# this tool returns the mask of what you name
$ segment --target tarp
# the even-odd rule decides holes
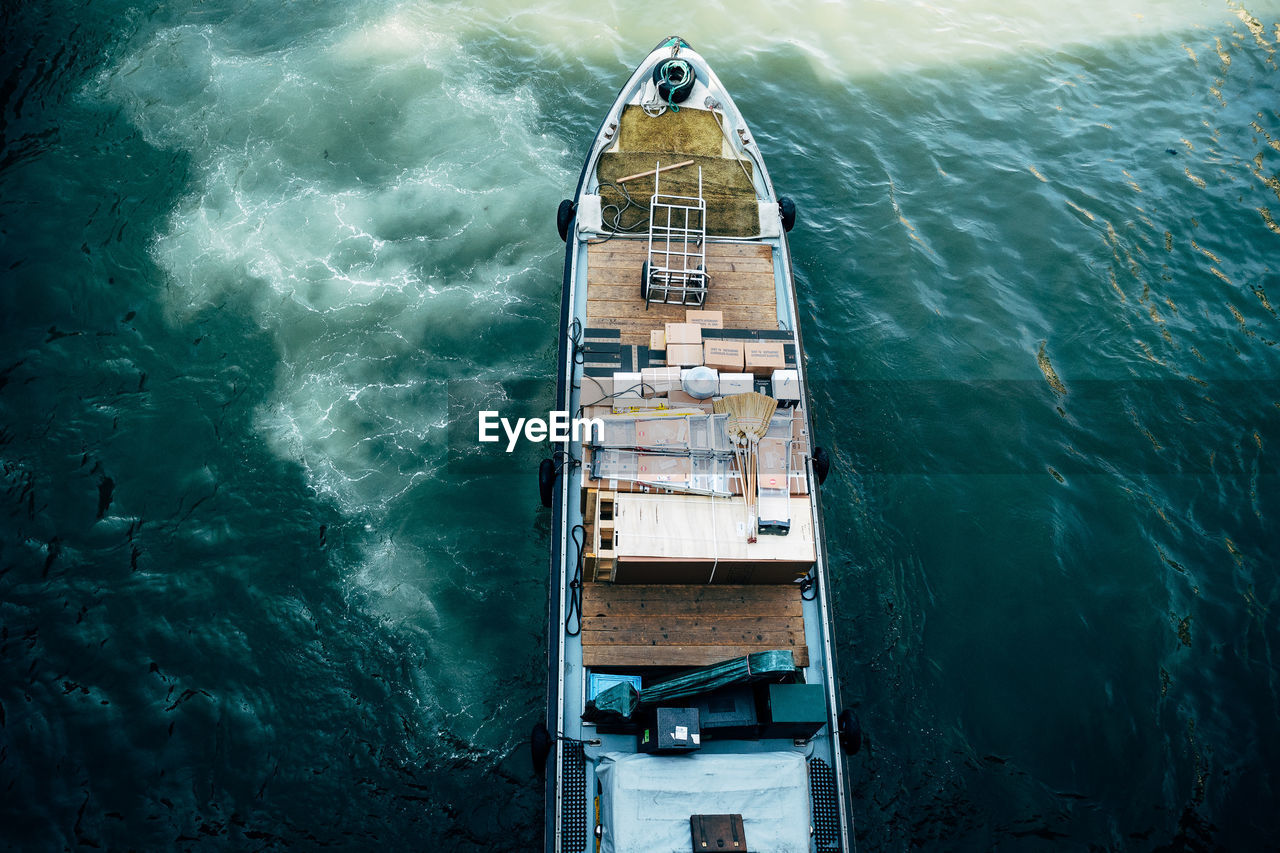
[[[609,753],[600,758],[595,771],[601,784],[602,853],[687,853],[691,848],[690,816],[694,814],[742,814],[748,849],[778,853],[809,853],[811,816],[807,769],[803,755],[792,752],[776,752],[719,754],[699,752],[676,756]]]
[[[795,669],[794,658],[790,650],[776,650],[753,653],[747,656],[708,666],[664,681],[641,690],[639,700],[640,706],[651,707],[680,699],[694,697],[723,687],[765,680],[778,681],[784,676],[792,675]]]
[[[588,702],[582,716],[583,720],[590,722],[617,722],[629,720],[637,708],[638,702],[638,693],[633,685],[624,681],[602,691],[593,699]]]

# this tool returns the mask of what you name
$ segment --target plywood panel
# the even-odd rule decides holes
[[[682,560],[777,561],[811,563],[816,559],[811,512],[806,496],[791,499],[791,527],[786,536],[760,535],[755,543],[748,542],[745,533],[745,510],[741,500],[689,495],[620,494],[615,503],[615,552],[619,558],[669,558]]]
[[[622,585],[584,583],[582,635],[584,665],[595,667],[701,666],[740,657],[754,652],[775,649],[791,649],[798,666],[808,666],[808,650],[805,643],[803,612],[798,587],[789,584],[782,586]]]

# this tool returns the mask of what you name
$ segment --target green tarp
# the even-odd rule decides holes
[[[582,719],[593,722],[622,722],[630,719],[638,708],[672,704],[676,701],[695,697],[725,687],[762,681],[780,681],[795,674],[795,664],[791,650],[776,650],[760,652],[701,668],[647,687],[638,693],[630,683],[619,683],[603,691],[588,703]]]
[[[725,687],[767,680],[779,681],[782,676],[793,676],[795,668],[793,653],[789,650],[775,650],[754,653],[744,657],[705,667],[645,688],[640,692],[639,705],[651,707],[670,703],[674,700],[690,698]]]

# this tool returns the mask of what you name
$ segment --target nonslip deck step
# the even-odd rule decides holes
[[[585,759],[582,743],[573,742],[565,744],[564,761],[564,802],[562,814],[565,850],[582,850],[586,846],[588,834],[588,803],[585,768]]]
[[[814,837],[816,851],[840,851],[840,844],[838,802],[834,774],[830,766],[820,758],[812,758],[809,763],[810,789],[812,801]]]

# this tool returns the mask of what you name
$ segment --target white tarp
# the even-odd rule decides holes
[[[729,754],[696,753],[667,756],[613,753],[602,756],[595,770],[602,787],[600,820],[604,829],[602,853],[689,853],[691,846],[690,816],[694,814],[742,814],[748,849],[782,853],[809,853],[811,817],[807,769],[804,757],[798,753],[780,752]]]

